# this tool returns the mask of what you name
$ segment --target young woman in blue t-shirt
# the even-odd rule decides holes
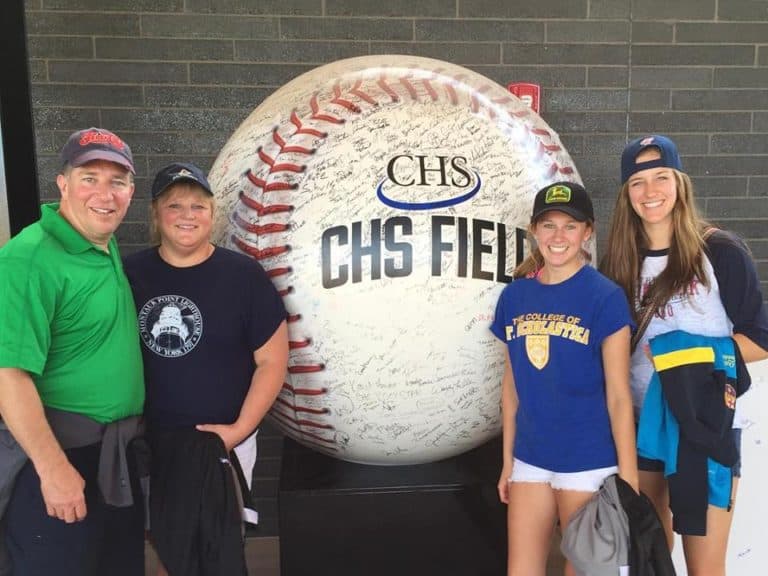
[[[529,231],[537,246],[515,272],[515,280],[502,291],[491,330],[507,346],[507,361],[502,383],[503,438],[503,466],[498,485],[500,499],[508,505],[508,575],[544,576],[553,528],[558,520],[564,529],[573,513],[590,499],[606,477],[616,472],[634,488],[638,489],[634,427],[629,381],[630,310],[622,290],[587,264],[588,254],[583,247],[592,235],[594,216],[591,202],[582,185],[563,181],[547,186],[536,194]],[[566,565],[566,574],[573,574],[572,568]]]

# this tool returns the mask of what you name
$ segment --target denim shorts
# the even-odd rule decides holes
[[[732,433],[738,456],[736,461],[732,468],[732,477],[741,478],[741,442],[742,430],[739,428],[733,428]],[[659,472],[664,472],[664,462],[659,460],[649,459],[642,457],[638,455],[638,468],[640,471]]]

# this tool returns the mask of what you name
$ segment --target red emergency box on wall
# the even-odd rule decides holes
[[[539,85],[537,84],[521,82],[517,82],[508,84],[508,90],[530,107],[536,114],[540,113],[540,94],[541,90]]]

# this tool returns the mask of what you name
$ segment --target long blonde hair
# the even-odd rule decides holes
[[[708,288],[710,284],[704,269],[704,231],[712,225],[700,216],[695,203],[692,182],[686,173],[671,169],[674,174],[677,190],[677,198],[672,211],[672,234],[666,267],[656,278],[641,299],[639,286],[643,255],[649,248],[649,240],[640,218],[630,203],[627,181],[623,184],[617,197],[610,226],[605,253],[600,263],[600,271],[613,280],[623,288],[635,314],[637,306],[643,307],[656,298],[661,309],[675,294],[682,293],[696,280]]]

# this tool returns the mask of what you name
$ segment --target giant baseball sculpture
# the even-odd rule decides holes
[[[216,241],[259,259],[282,293],[288,310],[291,345],[289,375],[270,416],[287,435],[326,454],[350,461],[377,464],[410,464],[437,460],[472,449],[500,431],[499,387],[504,363],[503,349],[488,332],[497,298],[523,251],[523,240],[535,191],[553,180],[579,180],[579,176],[557,136],[544,121],[502,87],[469,69],[431,59],[403,56],[370,56],[334,62],[303,74],[273,93],[243,122],[219,154],[209,177],[217,197]]]

